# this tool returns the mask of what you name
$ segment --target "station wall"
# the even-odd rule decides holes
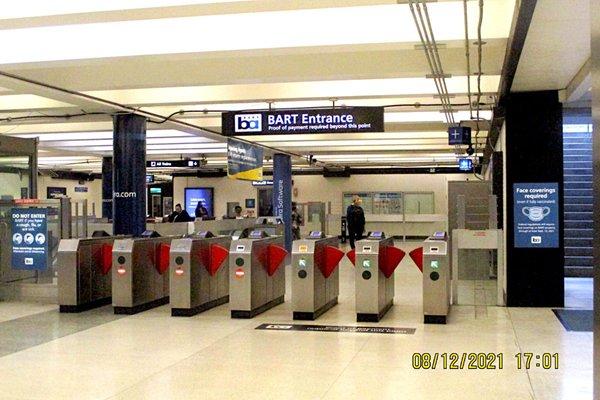
[[[381,191],[434,192],[435,202],[435,213],[441,216],[447,216],[447,182],[451,180],[463,180],[474,179],[470,174],[399,174],[397,175],[353,175],[348,178],[326,178],[320,175],[293,175],[293,182],[298,194],[292,196],[293,201],[301,203],[312,201],[331,202],[331,213],[337,215],[342,215],[342,200],[344,192],[363,191]],[[246,198],[257,199],[257,188],[253,187],[250,182],[230,179],[226,177],[216,178],[175,177],[174,182],[174,204],[184,203],[184,187],[213,187],[215,195],[215,216],[220,217],[226,213],[226,202],[238,202],[244,207]],[[383,229],[390,234],[427,235],[436,229],[445,229],[445,222],[437,222],[406,224],[411,228],[407,231],[402,231],[397,222],[389,221],[378,221],[378,216],[367,216],[367,230]]]
[[[85,181],[81,184],[75,180],[55,179],[48,176],[40,176],[38,179],[38,197],[42,199],[46,198],[48,187],[65,187],[67,190],[67,196],[76,201],[86,199],[88,200],[88,215],[92,214],[95,207],[95,216],[101,216],[102,194],[102,179],[96,179],[92,181]],[[86,192],[76,192],[74,187],[86,187],[88,191]]]

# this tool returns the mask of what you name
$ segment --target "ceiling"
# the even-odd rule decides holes
[[[590,101],[591,76],[588,61],[591,55],[590,32],[590,13],[589,0],[537,0],[536,6],[512,87],[512,91],[526,91],[558,89],[562,91],[562,100],[566,103],[585,103]]]
[[[78,2],[21,0],[0,18],[1,71],[164,116],[184,109],[205,111],[178,115],[177,120],[220,132],[222,110],[311,107],[348,106],[385,106],[385,133],[313,135],[257,136],[244,138],[299,155],[310,155],[331,164],[407,167],[418,166],[457,166],[456,148],[447,145],[446,121],[430,70],[407,1],[384,0],[264,0],[246,1],[224,0],[132,0],[125,2],[112,0]],[[98,114],[67,118],[55,118],[64,115],[116,111],[105,104],[4,77],[0,77],[0,134],[40,138],[40,166],[44,168],[99,172],[101,157],[112,153],[112,123],[110,115]],[[467,83],[463,1],[440,1],[427,4],[447,83],[457,122],[471,120]],[[482,29],[481,108],[477,156],[483,153],[492,107],[496,99],[514,8],[514,0],[485,0]],[[208,168],[226,165],[226,138],[168,120],[165,124],[148,124],[148,158],[206,157]],[[467,1],[472,94],[477,91],[477,45],[478,1]],[[302,158],[296,158],[296,166],[308,165]],[[464,122],[475,129],[475,122]]]

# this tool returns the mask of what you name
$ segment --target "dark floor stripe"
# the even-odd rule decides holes
[[[0,322],[0,357],[10,354],[60,338],[108,323],[124,317],[123,315],[114,315],[112,305],[76,314],[69,314],[59,313],[58,309],[34,314],[11,320]]]
[[[591,310],[558,309],[552,309],[553,312],[567,331],[586,332],[592,332],[593,326],[593,311]]]

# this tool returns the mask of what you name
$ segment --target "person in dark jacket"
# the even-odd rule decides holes
[[[355,241],[362,239],[365,226],[365,218],[364,211],[361,206],[363,200],[358,196],[354,196],[352,204],[348,206],[346,214],[347,216],[347,224],[349,236],[350,245],[353,250],[355,247]]]
[[[177,204],[175,207],[175,211],[171,214],[169,215],[168,220],[170,222],[189,222],[194,220],[187,212],[186,210],[183,210],[181,204]]]
[[[195,210],[195,217],[198,218],[204,218],[209,217],[209,215],[208,211],[204,205],[203,202],[199,201]]]

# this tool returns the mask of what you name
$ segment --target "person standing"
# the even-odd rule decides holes
[[[201,200],[197,204],[195,211],[195,217],[198,218],[204,218],[209,217],[209,215],[208,211]]]
[[[177,204],[175,207],[175,211],[168,217],[168,222],[189,222],[194,220],[187,212],[187,211],[182,209],[181,204]]]
[[[358,196],[354,196],[352,203],[347,209],[347,213],[346,214],[350,245],[353,250],[355,247],[355,241],[362,239],[365,226],[365,220],[364,211],[361,206],[363,200]]]
[[[293,240],[297,240],[301,238],[300,231],[300,227],[303,223],[303,219],[302,216],[297,209],[296,203],[292,203],[292,234]]]

